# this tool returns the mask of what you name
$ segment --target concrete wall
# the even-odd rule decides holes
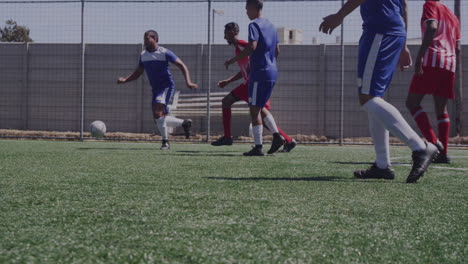
[[[80,130],[81,102],[81,46],[77,44],[12,44],[0,43],[0,128],[32,130],[75,131]],[[289,134],[321,135],[339,137],[340,81],[340,47],[336,45],[301,45],[293,46],[283,45],[278,63],[279,67],[279,78],[271,99],[272,108],[278,124]],[[133,132],[155,132],[151,111],[151,89],[145,76],[136,81],[123,85],[116,85],[117,76],[126,76],[135,69],[142,48],[141,44],[127,45],[89,44],[85,46],[85,78],[84,109],[85,127],[94,120],[103,120],[110,131]],[[357,98],[356,79],[357,45],[346,45],[345,51],[344,130],[344,137],[369,136],[366,113],[360,109]],[[197,93],[206,93],[208,88],[207,45],[162,45],[172,50],[183,60],[190,70],[193,81],[198,83],[200,87]],[[412,75],[412,71],[402,72],[397,71],[385,98],[399,109],[412,126],[417,127],[405,107],[404,103]],[[233,55],[233,48],[226,45],[213,45],[212,50],[212,91],[224,91],[216,87],[216,82],[236,73],[238,69],[235,64],[226,70],[223,64],[225,60]],[[249,120],[240,116],[233,119],[233,135],[247,134]],[[176,83],[176,88],[184,93],[194,92],[185,87],[183,76],[177,68],[172,65],[171,70]],[[206,116],[193,116],[196,132],[206,132]],[[422,105],[435,125],[432,99],[428,96]],[[215,134],[222,134],[222,124],[219,116],[213,116],[211,130]],[[467,81],[465,81],[464,118],[468,120],[468,110]],[[463,56],[464,76],[468,76],[468,53]],[[453,102],[450,103],[451,120],[455,120]],[[411,51],[415,54],[419,46],[411,46]],[[464,122],[464,130],[468,132],[468,122]],[[231,85],[224,90],[230,91],[236,85]]]

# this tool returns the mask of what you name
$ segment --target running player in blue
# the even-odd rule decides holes
[[[153,119],[157,126],[162,136],[162,144],[161,149],[166,150],[170,148],[167,131],[167,126],[174,127],[182,126],[188,139],[192,122],[190,119],[184,120],[176,118],[172,116],[167,116],[168,112],[168,105],[174,93],[174,83],[169,68],[169,62],[173,63],[180,69],[184,76],[188,88],[193,89],[198,88],[197,84],[191,82],[189,71],[184,63],[171,51],[158,45],[158,33],[152,29],[144,33],[144,42],[145,50],[141,53],[138,66],[135,71],[125,78],[119,77],[117,83],[121,84],[138,79],[146,69],[148,78],[152,87],[152,99]]]
[[[263,0],[247,0],[246,5],[247,15],[252,22],[249,25],[249,40],[248,44],[243,51],[225,62],[226,69],[231,64],[250,56],[250,66],[248,96],[248,101],[253,128],[255,147],[250,151],[243,154],[247,156],[265,156],[262,147],[263,122],[260,114],[270,97],[277,78],[277,73],[276,58],[279,53],[279,47],[276,27],[267,19],[263,17]],[[274,153],[284,144],[284,140],[280,135],[272,115],[267,127],[273,128],[273,142],[268,154]]]
[[[413,163],[411,171],[407,179],[407,183],[414,183],[422,176],[432,161],[438,154],[437,148],[431,143],[424,142],[408,124],[397,109],[382,98],[390,83],[397,65],[400,65],[401,70],[407,69],[411,64],[411,56],[406,44],[407,12],[407,0],[348,0],[344,6],[337,13],[324,17],[319,29],[321,32],[331,34],[334,29],[342,23],[344,18],[360,5],[363,22],[363,32],[359,44],[358,69],[358,80],[359,100],[363,109],[368,112],[369,126],[376,153],[376,162],[368,169],[355,171],[354,176],[358,178],[365,178],[394,179],[394,171],[391,165],[389,154],[389,131],[405,143],[413,151],[412,155]]]

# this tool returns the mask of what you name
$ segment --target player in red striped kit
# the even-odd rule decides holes
[[[240,70],[237,74],[227,79],[218,82],[218,87],[223,88],[230,83],[244,78],[244,82],[235,88],[227,95],[222,99],[224,136],[211,143],[215,146],[228,145],[232,145],[231,128],[231,106],[236,102],[241,100],[248,102],[249,64],[249,58],[247,57],[238,61],[238,63]],[[239,27],[237,23],[231,22],[225,25],[225,38],[229,45],[234,45],[235,49],[236,55],[240,53],[242,48],[248,45],[246,41],[238,39]],[[285,140],[284,149],[280,152],[290,152],[296,145],[296,141],[292,139],[277,126],[278,131]],[[268,120],[271,116],[270,111],[270,104],[268,100],[261,113],[262,117],[268,130],[270,125]]]
[[[454,89],[456,62],[461,50],[461,44],[460,23],[456,16],[440,0],[427,0],[423,8],[423,12],[421,20],[421,28],[423,41],[418,53],[415,63],[415,73],[413,77],[406,103],[406,105],[426,139],[437,146],[440,152],[440,156],[433,161],[435,163],[451,163],[447,153],[447,147],[448,143],[450,122],[447,110],[447,103],[448,99],[454,99]],[[437,116],[438,138],[436,136],[432,128],[427,115],[420,104],[423,98],[427,94],[432,95],[435,103],[435,111]]]

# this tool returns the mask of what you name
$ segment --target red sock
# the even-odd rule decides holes
[[[285,139],[287,143],[290,143],[292,140],[290,137],[277,126],[278,131],[280,134]]]
[[[447,154],[448,141],[449,137],[450,120],[448,114],[444,114],[437,117],[438,127],[438,131],[439,139],[443,145],[444,147],[444,153],[440,153],[444,155]]]
[[[437,138],[434,132],[430,123],[427,115],[423,108],[420,106],[413,111],[412,110],[412,115],[424,137],[430,142],[434,144],[437,142]]]
[[[224,135],[226,139],[231,139],[231,108],[223,108],[223,119]]]

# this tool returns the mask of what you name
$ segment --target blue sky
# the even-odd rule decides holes
[[[141,43],[143,32],[150,28],[159,31],[161,43],[207,43],[207,23],[208,7],[206,2],[130,2],[85,2],[85,43],[117,43],[122,44]],[[5,0],[0,0],[0,26],[8,19],[16,20],[20,25],[25,25],[31,29],[30,37],[36,42],[43,43],[79,43],[81,35],[81,3],[77,2],[61,3],[5,3]],[[304,44],[311,44],[314,37],[318,38],[319,43],[334,43],[340,32],[339,28],[330,36],[318,32],[318,27],[323,17],[338,10],[341,5],[341,1],[299,1],[285,1],[265,2],[264,13],[277,27],[299,28],[303,31]],[[213,2],[212,8],[224,11],[224,15],[215,15],[215,44],[223,44],[223,25],[228,22],[235,21],[241,26],[241,37],[245,39],[247,35],[246,29],[249,21],[245,13],[245,1],[226,1],[224,2]],[[420,38],[420,18],[422,10],[423,0],[409,0],[409,20],[408,38]],[[345,19],[345,42],[357,42],[361,33],[361,19],[358,9]],[[462,0],[462,42],[468,45],[468,1]],[[453,10],[454,1],[445,0],[445,4]]]

